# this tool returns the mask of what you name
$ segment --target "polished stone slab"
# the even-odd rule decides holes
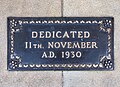
[[[0,24],[0,87],[61,87],[62,79],[61,72],[59,71],[48,71],[40,72],[42,71],[36,72],[22,71],[9,72],[7,69],[7,17],[12,16],[22,17],[23,15],[24,17],[28,16],[32,17],[32,16],[36,17],[47,16],[60,16],[61,14],[61,10],[60,6],[61,0],[56,0],[58,1],[52,0],[16,0],[0,0],[0,21],[1,19]]]
[[[85,17],[83,16],[91,17],[98,16],[96,17],[107,16],[113,16],[114,18],[114,66],[115,66],[114,70],[109,72],[107,71],[90,71],[92,72],[87,71],[83,72],[77,71],[73,71],[67,72],[69,71],[64,71],[64,75],[63,73],[64,79],[64,87],[81,87],[79,86],[86,87],[93,87],[91,86],[98,87],[119,87],[120,85],[120,78],[119,80],[120,74],[120,65],[119,67],[120,61],[120,43],[120,38],[119,40],[120,34],[119,35],[120,27],[120,15],[119,17],[120,12],[120,8],[119,3],[120,5],[120,0],[114,0],[116,1],[110,0],[89,0],[91,1],[85,0],[75,0],[77,1],[71,0],[64,0],[64,12],[63,12],[65,17],[69,17],[73,16],[80,17]]]

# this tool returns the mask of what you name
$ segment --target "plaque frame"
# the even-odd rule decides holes
[[[45,18],[42,19],[44,20],[34,20],[34,18],[31,20],[20,20],[22,19],[26,19],[31,17],[8,17],[8,22],[7,20],[8,26],[7,25],[8,31],[8,35],[7,33],[8,41],[8,54],[7,69],[11,71],[34,70],[114,70],[114,21],[113,17],[83,17],[85,18],[89,18],[94,20],[84,20],[84,19],[80,21],[78,20],[72,21],[74,20],[63,20],[67,17],[62,17],[62,19],[61,21],[61,17],[57,17],[56,16],[56,20],[49,20],[49,18],[45,20]],[[104,55],[99,58],[99,63],[93,64],[25,64],[21,64],[22,60],[22,58],[20,56],[14,55],[14,32],[19,32],[21,29],[22,24],[40,24],[38,23],[45,24],[49,23],[62,24],[64,23],[69,24],[78,24],[76,23],[85,24],[98,24],[100,28],[100,31],[109,33],[108,34],[108,41],[107,45],[108,47],[107,52],[107,56]],[[54,19],[55,17],[50,17]],[[76,18],[81,18],[79,17],[74,17]],[[73,17],[69,17],[72,18],[74,18]],[[111,27],[111,28],[109,27],[110,25]],[[100,20],[97,20],[98,19]]]

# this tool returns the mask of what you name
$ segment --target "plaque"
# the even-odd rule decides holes
[[[30,70],[28,71],[51,70],[114,70],[114,21],[113,17],[8,17],[7,20],[7,40],[8,45],[7,50],[8,55],[7,58],[7,69],[11,71],[23,71]]]

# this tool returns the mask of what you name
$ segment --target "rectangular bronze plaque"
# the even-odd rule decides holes
[[[8,70],[16,70],[14,71],[23,70],[113,70],[114,68],[114,24],[113,17],[8,17],[7,24],[8,22],[8,31],[7,29],[8,35],[7,33],[8,41],[8,53],[7,66]]]

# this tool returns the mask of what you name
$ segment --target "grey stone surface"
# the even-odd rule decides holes
[[[58,71],[32,71],[22,71],[16,72],[18,71],[13,72],[7,71],[6,67],[7,63],[7,25],[6,21],[8,16],[27,17],[44,17],[53,16],[51,17],[61,16],[61,0],[0,0],[0,87],[63,87],[112,87],[120,87],[120,57],[119,59],[120,53],[120,33],[119,35],[120,27],[120,0],[63,0],[64,5],[63,10],[63,16],[81,17],[100,16],[98,17],[105,16],[113,16],[115,19],[115,36],[114,40],[115,44],[115,52],[114,50],[115,58],[115,70],[113,71],[64,71],[63,74],[63,79],[62,76],[62,72]]]
[[[87,17],[96,16],[100,17],[105,16],[113,16],[115,21],[114,22],[114,50],[115,66],[115,70],[113,71],[68,71],[70,72],[66,71],[63,74],[64,78],[63,79],[64,84],[62,85],[65,87],[120,87],[120,38],[119,40],[120,35],[119,30],[120,32],[120,0],[64,0],[64,9],[63,16],[67,16]]]
[[[23,17],[21,16],[28,17],[37,17],[56,16],[60,16],[61,14],[61,10],[60,6],[61,1],[59,0],[0,0],[0,87],[61,87],[62,78],[61,73],[60,71],[32,71],[34,72],[28,71],[22,71],[16,72],[18,71],[13,72],[11,71],[7,71],[7,36],[7,18],[8,16],[12,16]]]

